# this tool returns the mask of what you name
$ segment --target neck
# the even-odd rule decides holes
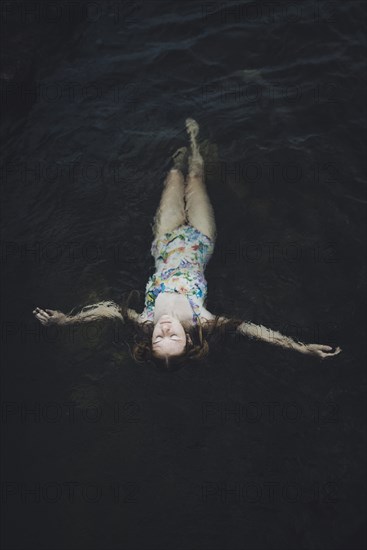
[[[162,315],[166,314],[170,315],[174,318],[178,319],[180,322],[190,320],[192,319],[192,309],[190,303],[186,297],[178,293],[169,293],[165,292],[159,294],[156,300],[154,309],[153,320],[155,324]]]

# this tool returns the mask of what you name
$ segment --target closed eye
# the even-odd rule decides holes
[[[171,340],[175,341],[180,340],[180,337],[179,337],[175,334],[170,336]],[[157,336],[154,342],[155,343],[156,343],[162,339],[162,337],[161,336]]]

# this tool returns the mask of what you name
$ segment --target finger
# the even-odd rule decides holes
[[[46,318],[40,313],[36,313],[35,315],[37,319],[42,320]]]
[[[47,324],[47,320],[44,318],[40,316],[39,315],[38,313],[36,316],[39,321],[44,325]]]
[[[44,310],[51,316],[54,314],[54,311],[49,309]]]
[[[338,346],[333,352],[326,354],[330,357],[336,355],[337,355],[341,352],[341,348]]]
[[[40,312],[41,313],[37,313],[36,316],[39,320],[47,322],[49,319],[48,315],[46,313]]]
[[[45,310],[38,308],[38,313],[42,314],[43,315],[48,316],[48,315]]]
[[[49,318],[50,315],[46,312],[47,311],[42,309],[38,312],[40,313],[48,318]]]
[[[325,345],[319,345],[319,349],[322,351],[331,351],[333,348],[331,346]]]
[[[333,357],[341,352],[341,350],[342,349],[338,348],[333,352],[327,353],[320,351],[320,355],[322,358]]]

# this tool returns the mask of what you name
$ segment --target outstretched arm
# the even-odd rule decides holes
[[[120,308],[114,302],[106,301],[84,307],[82,311],[75,315],[71,315],[65,314],[60,311],[47,309],[44,310],[37,307],[33,312],[36,318],[44,325],[53,325],[51,324],[64,325],[76,324],[94,321],[102,319],[117,319],[124,321]],[[136,319],[139,315],[133,310],[128,308],[127,312],[130,319]]]
[[[324,358],[334,356],[338,354],[342,351],[340,347],[337,347],[334,352],[332,346],[317,344],[305,344],[283,335],[279,332],[267,328],[261,325],[257,325],[249,322],[244,322],[238,326],[237,331],[238,333],[260,340],[286,348],[290,348],[301,353],[316,356],[320,358]]]

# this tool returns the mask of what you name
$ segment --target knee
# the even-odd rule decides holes
[[[174,167],[172,167],[169,172],[169,174],[171,181],[179,182],[183,179],[183,175],[182,171],[178,168]]]
[[[205,184],[204,183],[204,176],[203,171],[195,168],[195,169],[189,171],[187,181],[189,185],[196,185],[196,186]]]

